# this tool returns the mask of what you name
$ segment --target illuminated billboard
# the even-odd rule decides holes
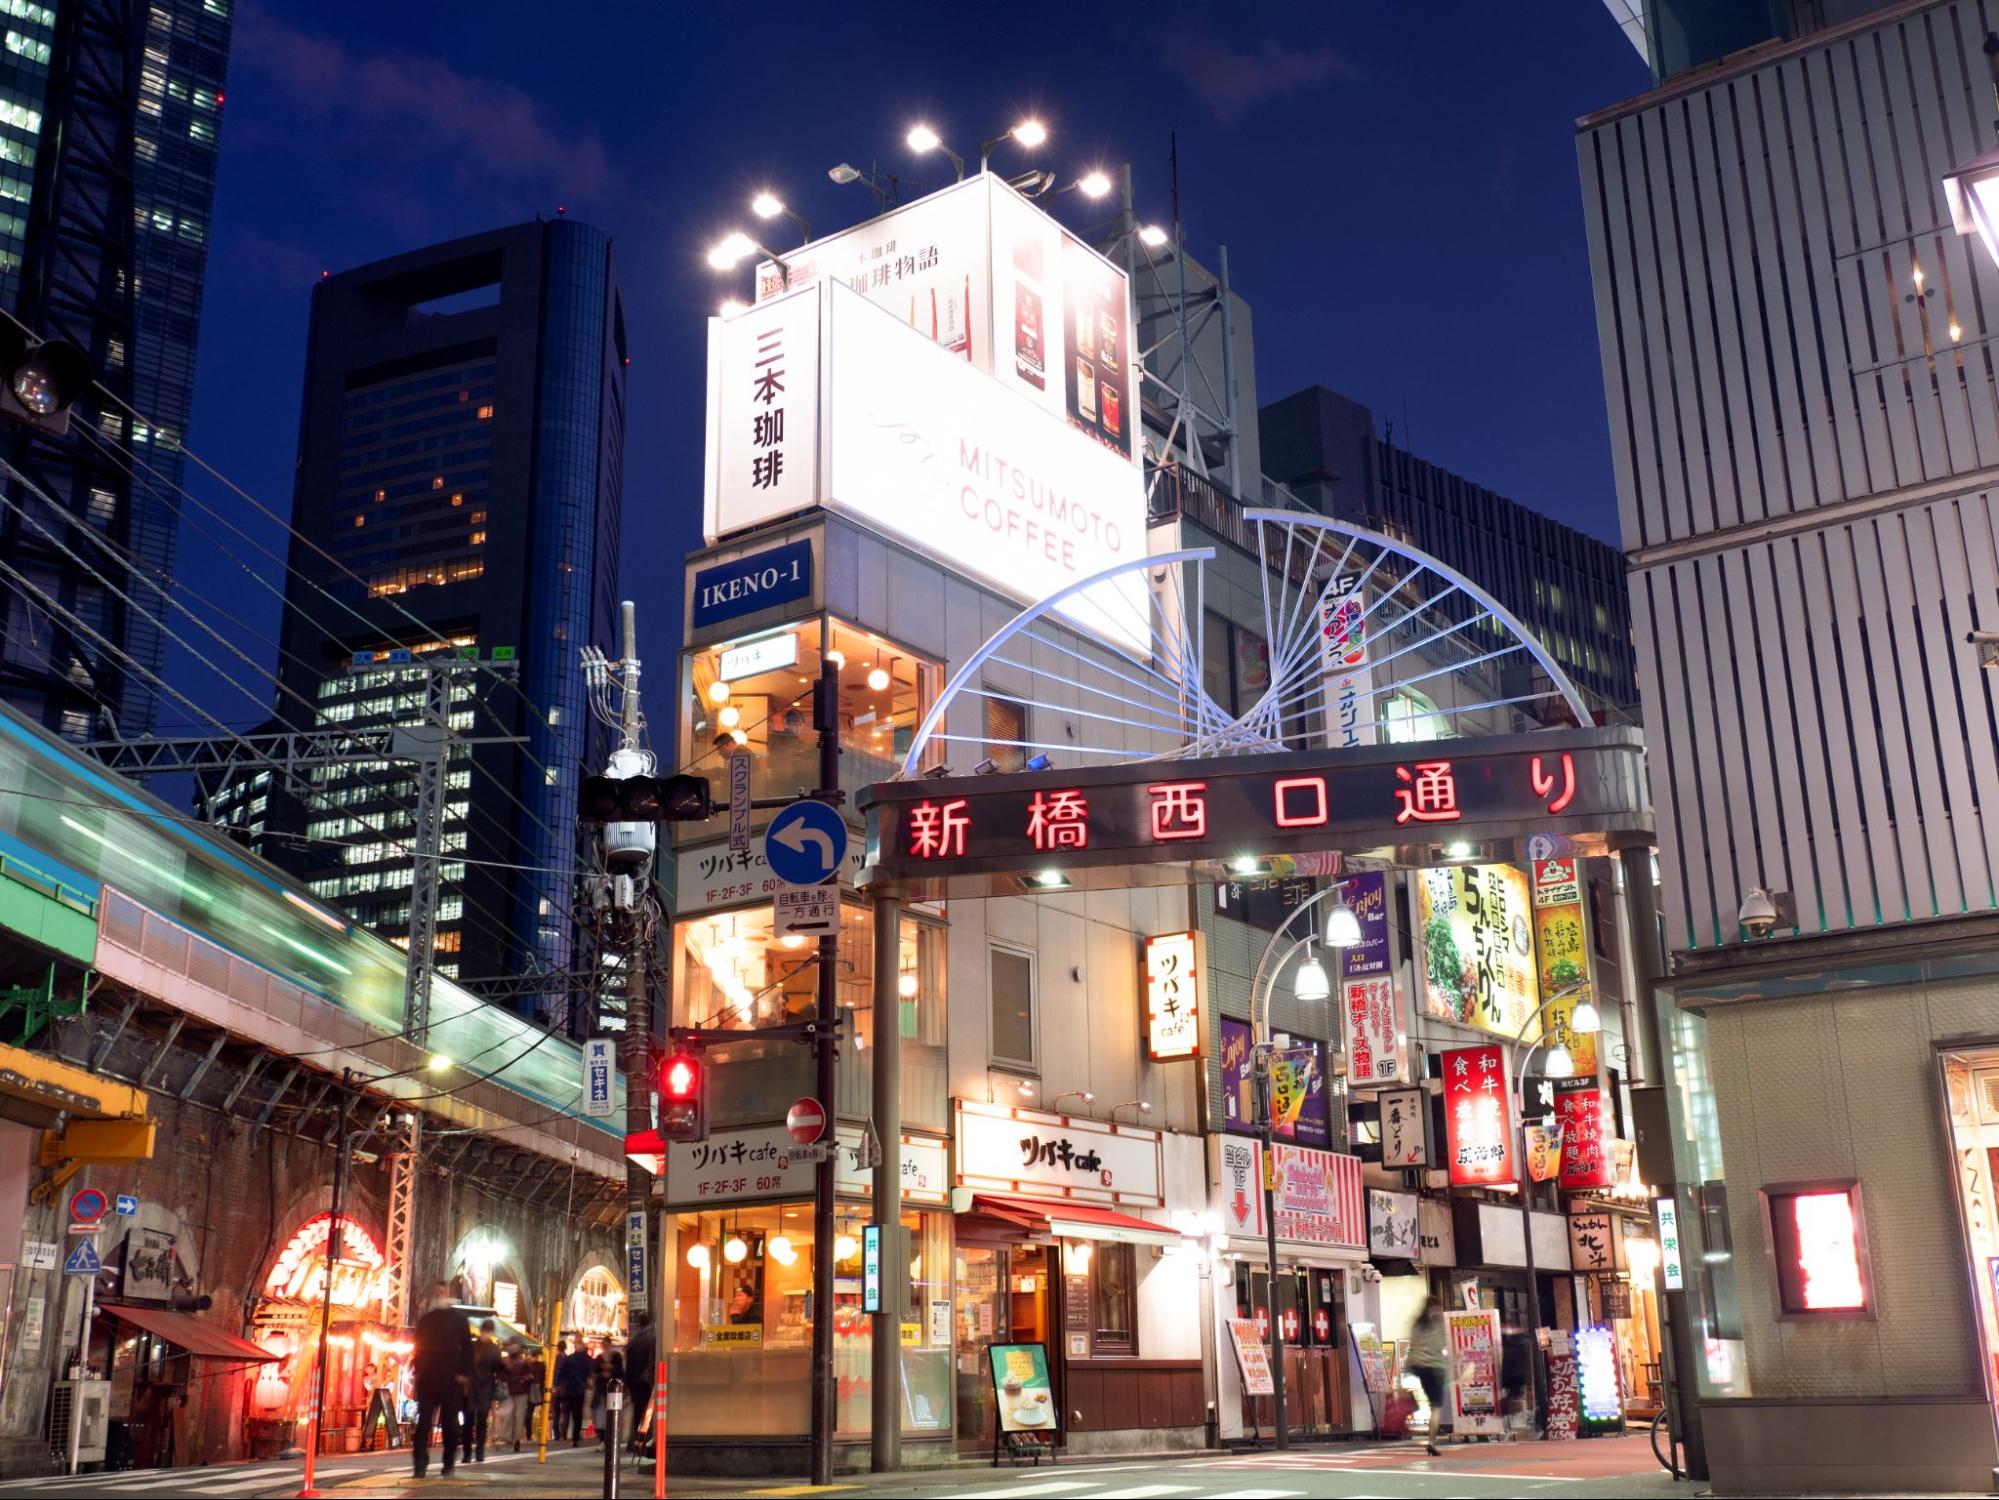
[[[1420,877],[1420,919],[1426,957],[1422,979],[1425,1013],[1435,1018],[1509,1038],[1535,1039],[1540,1033],[1535,1019],[1539,995],[1532,927],[1533,910],[1526,873],[1509,865],[1460,865],[1425,869]]]

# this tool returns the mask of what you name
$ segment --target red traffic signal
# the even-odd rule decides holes
[[[662,1063],[659,1075],[659,1133],[666,1141],[697,1142],[706,1139],[705,1102],[705,1068],[699,1056],[690,1051],[679,1051],[668,1056]]]
[[[645,823],[703,821],[713,814],[712,786],[706,777],[683,774],[665,777],[646,775],[619,777],[600,775],[585,778],[579,788],[578,817],[586,823],[640,822]]]

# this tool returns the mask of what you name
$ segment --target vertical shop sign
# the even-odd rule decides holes
[[[1449,1050],[1442,1055],[1445,1103],[1448,1167],[1452,1186],[1479,1186],[1514,1182],[1516,1174],[1511,1143],[1506,1061],[1503,1047],[1490,1045]]]
[[[1677,1201],[1671,1197],[1661,1197],[1655,1201],[1664,1288],[1670,1291],[1683,1290],[1684,1284],[1682,1250],[1678,1226]]]
[[[1146,939],[1144,960],[1147,1007],[1147,1040],[1150,1057],[1156,1061],[1199,1056],[1203,1031],[1204,935],[1196,930],[1152,936]]]
[[[1264,1230],[1260,1143],[1252,1140],[1215,1137],[1218,1191],[1227,1234],[1248,1237],[1261,1236]]]
[[[1623,1426],[1622,1394],[1615,1337],[1611,1329],[1602,1325],[1588,1325],[1575,1330],[1574,1343],[1583,1430],[1591,1434]]]
[[[1334,749],[1370,746],[1377,742],[1376,719],[1367,638],[1367,612],[1359,574],[1346,573],[1333,578],[1319,604],[1319,621],[1322,644],[1322,675],[1327,744]]]
[[[1343,950],[1340,955],[1342,971],[1348,978],[1392,975],[1393,970],[1387,914],[1387,875],[1381,872],[1361,872],[1344,877],[1341,894],[1358,921],[1361,936],[1359,942]]]
[[[1545,1351],[1549,1395],[1544,1435],[1547,1440],[1573,1440],[1579,1436],[1579,1393],[1576,1356],[1570,1331],[1561,1329],[1542,1329],[1538,1334]]]
[[[1348,1066],[1349,1088],[1364,1088],[1409,1082],[1408,1051],[1402,1030],[1392,976],[1342,979],[1342,1019]]]
[[[1576,1007],[1584,998],[1594,999],[1590,951],[1585,935],[1586,912],[1578,859],[1571,857],[1532,861],[1534,938],[1541,998],[1545,1002],[1564,994],[1560,1001],[1548,1007],[1545,1021],[1554,1041],[1567,1048],[1572,1060],[1572,1075],[1578,1079],[1598,1076],[1597,1034],[1577,1032],[1572,1024]]]
[[[1383,1167],[1391,1169],[1421,1168],[1428,1165],[1427,1134],[1428,1114],[1426,1097],[1420,1089],[1382,1091],[1378,1096]]]
[[[1604,1131],[1604,1093],[1593,1077],[1589,1079],[1555,1084],[1555,1111],[1560,1137],[1560,1159],[1559,1186],[1565,1191],[1577,1191],[1612,1186],[1611,1156]]]
[[[646,1246],[646,1215],[642,1210],[626,1214],[627,1286],[630,1310],[635,1312],[648,1310],[649,1306]]]

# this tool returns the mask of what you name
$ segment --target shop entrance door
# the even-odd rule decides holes
[[[955,1316],[958,1354],[956,1371],[958,1448],[965,1455],[991,1452],[997,1404],[991,1382],[990,1348],[996,1343],[1042,1343],[1048,1347],[1049,1365],[1059,1409],[1060,1362],[1053,1324],[1053,1292],[1049,1281],[1054,1253],[1046,1246],[989,1247],[960,1244],[955,1251]]]

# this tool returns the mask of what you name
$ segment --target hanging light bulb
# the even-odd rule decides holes
[[[688,1250],[686,1258],[688,1265],[698,1270],[705,1270],[710,1266],[711,1260],[709,1249],[705,1244],[697,1243]]]
[[[836,1261],[845,1261],[852,1258],[857,1252],[859,1247],[858,1243],[852,1236],[845,1234],[838,1234],[835,1239],[834,1252]]]
[[[735,705],[731,704],[722,708],[717,716],[720,727],[726,730],[732,730],[738,727],[741,717],[740,711]]]
[[[1578,1034],[1596,1034],[1602,1030],[1602,1021],[1598,1009],[1590,999],[1584,998],[1578,1002],[1574,1009],[1569,1027]]]
[[[836,648],[825,653],[825,660],[831,663],[837,669],[844,669],[846,662],[846,657],[844,653]]]
[[[898,976],[898,995],[904,1000],[916,998],[918,990],[918,982],[914,971],[905,971]]]
[[[780,1233],[767,1243],[768,1254],[780,1264],[789,1267],[797,1261],[797,1254],[788,1237]]]
[[[724,1243],[723,1252],[725,1260],[731,1264],[741,1263],[748,1255],[748,1244],[738,1235],[732,1233]]]
[[[1325,970],[1315,955],[1307,958],[1295,974],[1293,984],[1294,993],[1299,1000],[1322,1001],[1327,999],[1331,992],[1330,980]]]
[[[788,949],[796,949],[804,946],[807,940],[804,934],[794,932],[786,934],[782,939],[782,946]]]
[[[1326,941],[1328,945],[1337,948],[1348,948],[1356,946],[1363,940],[1358,916],[1343,899],[1339,899],[1328,914],[1326,930]]]
[[[885,691],[890,685],[891,679],[890,671],[878,662],[868,673],[866,680],[869,690],[877,692]]]
[[[1566,1079],[1572,1077],[1574,1070],[1573,1060],[1567,1048],[1558,1042],[1547,1052],[1544,1065],[1545,1075],[1552,1079]]]
[[[717,680],[710,685],[707,691],[708,698],[711,703],[718,706],[728,703],[732,695],[732,689],[726,681]]]

